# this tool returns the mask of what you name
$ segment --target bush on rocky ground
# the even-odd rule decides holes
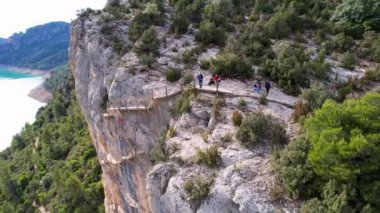
[[[244,146],[251,147],[255,145],[268,142],[277,145],[285,144],[288,140],[284,126],[285,124],[279,121],[270,115],[266,115],[261,112],[255,112],[244,118],[237,132],[237,137],[241,142]]]
[[[380,66],[378,66],[374,69],[366,70],[365,74],[365,78],[368,80],[376,81],[380,81]]]
[[[232,54],[227,54],[229,55],[220,55],[216,58],[211,60],[211,68],[214,74],[218,74],[222,77],[231,78],[245,79],[249,79],[253,76],[253,72],[249,63],[245,61],[241,58],[236,55]]]
[[[154,145],[150,153],[150,160],[156,164],[158,163],[166,160],[168,156],[168,154],[165,149],[165,142],[167,134],[167,131],[162,131],[159,138],[158,139]]]
[[[258,103],[262,105],[267,105],[268,101],[266,95],[262,94],[260,94],[258,98]]]
[[[240,126],[242,122],[243,118],[242,114],[238,111],[233,111],[232,121],[233,121],[234,126]]]
[[[328,99],[332,99],[333,97],[332,93],[326,87],[326,86],[320,83],[314,83],[307,89],[303,89],[301,92],[301,96],[306,102],[308,108],[313,111],[321,107],[326,100]]]
[[[196,163],[201,164],[203,164],[211,168],[215,168],[217,166],[220,159],[220,158],[217,147],[215,146],[211,147],[211,148],[203,150],[198,149],[196,153]]]
[[[138,55],[149,54],[157,55],[160,43],[160,42],[157,38],[157,34],[154,28],[155,27],[150,27],[149,29],[145,30],[141,36],[135,44],[133,49]]]
[[[148,54],[143,54],[139,56],[139,59],[140,63],[151,68],[154,63],[156,60],[154,54],[150,53]]]
[[[201,60],[200,61],[200,68],[204,70],[208,70],[210,67],[210,61],[208,60],[203,59]]]
[[[195,210],[199,208],[199,207],[202,203],[209,195],[211,187],[214,181],[210,178],[206,178],[199,176],[195,177],[193,177],[186,181],[183,186],[187,194],[187,199]]]
[[[206,21],[202,21],[200,28],[197,34],[196,35],[196,40],[204,45],[208,45],[213,44],[221,46],[224,46],[227,39],[227,37],[226,33],[224,29],[220,27],[218,27],[212,22]]]
[[[181,74],[180,70],[173,68],[169,68],[166,72],[166,77],[167,81],[171,82],[175,82],[179,80],[181,78]]]
[[[341,66],[347,69],[351,69],[350,70],[354,69],[355,63],[356,65],[356,59],[353,55],[348,52],[344,53],[340,58],[340,60]]]
[[[191,111],[191,104],[190,106],[191,101],[195,99],[197,95],[197,92],[195,88],[187,88],[189,89],[185,89],[185,90],[175,104],[170,110],[170,112],[173,117],[177,117],[182,114]]]

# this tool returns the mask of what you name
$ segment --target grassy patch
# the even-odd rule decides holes
[[[205,178],[198,176],[199,177],[194,177],[186,181],[183,186],[185,191],[187,195],[187,199],[195,210],[199,208],[199,207],[202,203],[209,195],[211,187],[214,181],[210,178]]]
[[[233,111],[232,122],[233,120],[233,125],[236,126],[240,126],[242,122],[243,118],[242,114],[238,111]]]
[[[196,163],[201,164],[203,164],[209,167],[214,168],[216,167],[220,158],[218,151],[216,146],[214,146],[210,148],[203,151],[204,150],[197,150],[196,157]]]
[[[183,92],[181,96],[177,101],[176,103],[170,111],[172,116],[175,117],[177,117],[183,113],[192,111],[191,110],[191,107],[190,102],[194,99],[195,99],[197,95],[197,90],[196,92],[195,88],[188,88]]]

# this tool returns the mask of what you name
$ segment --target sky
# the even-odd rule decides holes
[[[84,9],[89,7],[93,9],[102,9],[108,0],[5,0],[7,1],[2,0],[0,8],[0,38],[7,38],[17,32],[25,32],[26,29],[31,27],[47,23],[53,21],[63,21],[70,22],[76,18],[76,11],[80,9]]]

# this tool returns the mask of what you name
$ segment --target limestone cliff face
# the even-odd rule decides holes
[[[149,212],[150,210],[147,200],[147,194],[145,188],[146,183],[145,178],[151,166],[149,159],[149,152],[161,130],[169,124],[170,118],[168,105],[169,101],[157,103],[157,107],[149,111],[128,112],[109,118],[102,116],[105,103],[116,103],[127,98],[143,95],[146,90],[141,89],[151,80],[140,75],[132,75],[119,65],[120,61],[110,47],[103,42],[99,27],[95,24],[96,16],[85,19],[78,19],[72,23],[70,49],[70,65],[75,77],[76,92],[83,112],[88,123],[93,144],[96,148],[97,154],[103,170],[103,183],[105,191],[105,206],[107,212]],[[125,24],[121,24],[119,29],[123,34]]]

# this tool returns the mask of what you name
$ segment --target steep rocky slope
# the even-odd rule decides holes
[[[252,112],[264,112],[285,123],[287,135],[294,138],[299,128],[291,119],[296,98],[284,94],[274,85],[268,97],[268,106],[261,105],[257,94],[252,91],[253,81],[223,80],[220,88],[230,90],[234,95],[209,93],[192,88],[192,84],[183,87],[185,79],[181,79],[180,83],[169,83],[165,75],[169,69],[179,69],[193,78],[199,73],[203,73],[206,79],[210,79],[210,72],[200,68],[201,61],[216,57],[220,51],[218,47],[210,46],[196,58],[196,63],[192,65],[183,63],[180,58],[187,51],[196,47],[195,29],[190,26],[188,32],[179,36],[168,32],[173,10],[165,0],[165,23],[161,26],[154,26],[160,44],[156,61],[149,65],[144,65],[136,52],[132,50],[132,46],[139,46],[140,41],[132,42],[127,35],[132,27],[132,20],[136,13],[134,9],[116,19],[110,10],[96,11],[84,11],[77,20],[72,23],[70,49],[70,65],[76,80],[76,90],[81,107],[89,126],[91,135],[103,172],[103,183],[105,191],[105,207],[107,212],[272,212],[277,211],[296,212],[299,207],[298,201],[285,198],[276,200],[272,189],[275,185],[274,175],[270,165],[270,156],[272,147],[270,142],[247,149],[235,136],[237,129],[233,124],[233,112],[237,111],[245,116]],[[217,166],[211,168],[199,162],[199,152],[216,148],[219,157]],[[334,71],[330,78],[337,77],[344,80],[350,75],[361,77],[364,72],[358,68],[354,73],[342,68],[336,69],[336,61],[330,59]],[[188,105],[184,113],[173,115],[173,109],[177,107],[176,102],[187,97]],[[208,196],[192,197],[187,189],[192,185],[200,188],[204,187]],[[164,156],[160,156],[164,161],[153,164],[150,153],[161,143],[160,151]],[[311,44],[303,46],[315,55],[314,46]],[[258,67],[252,66],[252,73]]]
[[[169,111],[177,97],[161,100],[149,111],[123,111],[119,117],[103,117],[102,103],[108,98],[109,103],[117,103],[121,100],[130,100],[136,97],[143,97],[150,88],[164,89],[162,85],[171,84],[165,81],[164,74],[169,64],[181,67],[174,62],[174,58],[177,54],[171,51],[171,46],[176,45],[182,53],[186,48],[186,41],[194,42],[194,37],[190,35],[180,38],[168,37],[166,42],[170,45],[161,48],[162,57],[157,62],[161,65],[146,72],[131,73],[130,69],[147,69],[140,65],[134,53],[130,51],[119,60],[112,49],[101,44],[102,36],[96,23],[97,17],[91,15],[89,19],[78,19],[73,24],[71,33],[70,56],[70,63],[75,75],[77,96],[90,128],[91,135],[103,170],[103,182],[105,190],[105,207],[108,212],[118,211],[129,212],[192,212],[190,205],[184,198],[182,183],[190,176],[215,174],[215,182],[209,199],[199,208],[199,212],[217,212],[225,208],[235,212],[247,212],[255,208],[258,212],[272,211],[276,208],[287,208],[294,211],[294,205],[289,203],[272,203],[268,195],[273,179],[269,164],[269,146],[252,151],[242,147],[235,139],[219,148],[223,160],[219,169],[213,170],[190,163],[198,148],[206,148],[214,144],[221,144],[221,138],[227,134],[234,135],[235,129],[231,123],[231,111],[238,107],[238,98],[226,98],[226,105],[221,111],[223,123],[210,119],[211,103],[215,95],[200,94],[196,101],[191,102],[192,108],[191,113],[184,114],[177,120],[171,118]],[[167,141],[165,147],[169,148],[175,143],[179,150],[170,154],[169,162],[153,166],[149,159],[149,154],[161,132],[169,125],[176,129],[177,136]],[[291,109],[279,104],[271,103],[264,110],[277,116],[279,111],[282,120],[290,120]],[[244,109],[248,112],[262,109],[255,99],[247,98],[248,106]],[[246,91],[250,91],[246,84],[236,82],[235,87]],[[199,134],[204,130],[209,136],[209,143],[205,142]],[[121,25],[116,29],[125,34],[129,25]],[[234,83],[226,81],[221,85],[227,88]],[[177,161],[184,162],[180,165]]]

